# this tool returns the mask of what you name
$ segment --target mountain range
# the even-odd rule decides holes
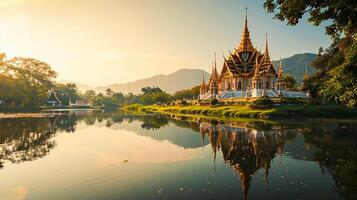
[[[315,59],[317,55],[312,53],[305,53],[301,54],[297,54],[287,58],[282,59],[283,70],[284,74],[288,74],[293,76],[297,83],[301,83],[303,80],[303,76],[306,69],[307,67],[307,71],[309,75],[313,74],[315,70],[311,65],[312,61],[315,60]],[[280,60],[275,60],[277,61],[273,61],[273,64],[277,71],[279,64]]]
[[[184,68],[170,74],[166,75],[161,74],[131,82],[120,84],[111,84],[111,85],[95,87],[95,88],[79,83],[75,83],[80,91],[93,90],[97,92],[104,92],[107,88],[111,88],[113,90],[117,92],[121,92],[125,94],[130,92],[136,94],[141,92],[141,88],[148,86],[154,86],[159,87],[165,91],[171,93],[184,89],[188,89],[201,84],[203,73],[206,80],[208,79],[210,75],[208,72],[198,69],[190,69]],[[316,54],[308,53],[304,53],[300,54],[297,54],[287,58],[282,59],[283,70],[285,74],[290,74],[296,79],[298,83],[302,82],[303,75],[307,67],[308,75],[314,73],[314,70],[311,66],[311,62],[316,58]],[[272,63],[277,70],[279,65],[279,60],[277,60]],[[63,83],[67,83],[71,81],[59,81]]]

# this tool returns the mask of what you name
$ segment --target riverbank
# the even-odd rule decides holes
[[[53,114],[49,113],[0,113],[0,119],[19,118],[40,118],[53,116]]]
[[[351,110],[341,105],[330,104],[326,105],[286,105],[276,106],[270,109],[262,110],[252,108],[248,105],[222,105],[214,106],[206,105],[208,106],[199,105],[177,106],[157,106],[155,105],[147,106],[136,104],[132,105],[129,105],[122,108],[123,111],[127,111],[141,113],[149,113],[172,114],[176,115],[185,114],[207,116],[223,117],[238,118],[289,118],[301,117],[318,118],[344,118],[357,117],[357,109]]]

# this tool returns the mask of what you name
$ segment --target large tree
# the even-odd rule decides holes
[[[79,99],[80,97],[77,87],[75,83],[68,83],[66,84],[57,84],[55,89],[57,94],[58,99],[59,98],[63,105],[69,105],[70,100],[72,102]]]
[[[49,89],[54,86],[53,81],[57,74],[51,67],[51,66],[44,62],[35,59],[29,58],[16,57],[11,59],[6,59],[1,55],[0,71],[3,81],[7,80],[8,87],[11,87],[11,93],[7,93],[5,98],[10,99],[16,106],[27,107],[35,107],[43,104],[47,97]]]
[[[319,96],[325,99],[339,101],[351,108],[357,107],[357,68],[356,53],[357,40],[356,36],[357,28],[357,0],[312,0],[308,1],[298,0],[265,0],[264,6],[267,11],[271,13],[275,13],[275,18],[282,21],[286,21],[288,25],[296,25],[303,16],[307,13],[309,22],[316,26],[320,25],[323,21],[327,23],[326,32],[334,41],[329,48],[325,49],[320,48],[317,58],[311,65],[316,69],[316,73],[304,81],[303,89],[311,91],[312,96]]]

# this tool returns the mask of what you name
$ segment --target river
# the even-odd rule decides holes
[[[357,120],[333,120],[329,119],[270,121],[223,121],[219,120],[155,115],[125,115],[118,113],[106,113],[94,111],[55,112],[48,116],[8,118],[0,118],[0,199],[13,200],[29,199],[38,200],[125,199],[187,199],[326,199],[357,199]]]

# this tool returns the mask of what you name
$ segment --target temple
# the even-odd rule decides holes
[[[247,13],[246,13],[243,31],[239,46],[232,52],[230,50],[228,58],[224,57],[222,69],[220,73],[217,72],[217,65],[216,58],[213,64],[211,76],[207,84],[205,83],[204,76],[200,88],[200,99],[225,98],[244,98],[265,96],[274,97],[301,98],[307,98],[307,96],[304,92],[298,91],[290,91],[286,90],[283,75],[283,66],[280,59],[279,67],[277,72],[273,66],[269,52],[267,33],[264,53],[262,53],[255,48],[252,44],[248,27]]]
[[[61,102],[57,96],[54,90],[52,89],[49,94],[46,104],[48,106],[61,106]]]

